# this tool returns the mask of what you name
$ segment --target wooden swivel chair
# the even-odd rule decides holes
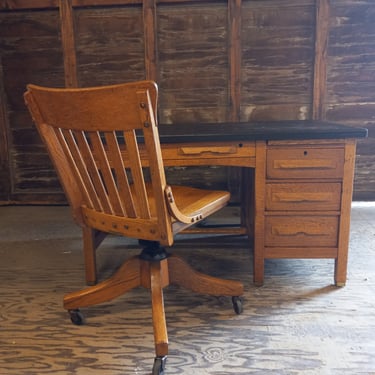
[[[157,85],[151,81],[136,82],[109,86],[77,89],[57,89],[28,85],[25,100],[41,137],[46,145],[70,204],[74,219],[83,228],[84,248],[87,282],[92,284],[96,282],[95,251],[105,234],[110,233],[138,239],[143,249],[140,254],[127,260],[112,277],[107,280],[79,291],[67,294],[64,298],[64,308],[68,310],[73,324],[83,324],[83,318],[78,309],[111,300],[138,286],[142,286],[151,290],[153,325],[156,355],[152,375],[163,374],[168,348],[168,341],[163,300],[163,288],[171,284],[179,285],[198,293],[233,296],[233,307],[238,314],[243,310],[239,296],[243,294],[243,286],[240,282],[216,278],[194,271],[181,259],[166,252],[163,246],[169,246],[173,244],[175,234],[196,223],[225,206],[230,198],[229,192],[197,189],[189,187],[167,185],[164,170],[156,118],[157,98]]]

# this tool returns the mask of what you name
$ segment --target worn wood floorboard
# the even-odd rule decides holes
[[[356,375],[375,374],[375,204],[357,204],[353,206],[348,281],[344,288],[333,287],[333,262],[329,260],[274,260],[266,262],[265,286],[257,289],[252,283],[252,254],[248,251],[246,238],[240,237],[179,237],[173,251],[188,260],[195,268],[214,275],[241,280],[245,283],[244,313],[238,316],[233,313],[230,299],[196,295],[176,287],[170,287],[165,290],[165,300],[170,346],[166,375],[186,374],[201,375],[251,374],[268,375]],[[80,230],[72,223],[68,207],[0,207],[0,375],[61,375],[66,374],[89,375],[150,375],[154,354],[149,295],[147,290],[139,288],[112,302],[82,310],[88,322],[85,326],[73,326],[62,306],[63,294],[84,287],[84,280]],[[107,277],[128,257],[138,252],[136,242],[110,237],[103,243],[98,252],[100,277]],[[228,215],[237,215],[229,209]]]

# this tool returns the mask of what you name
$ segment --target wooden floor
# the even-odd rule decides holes
[[[333,287],[333,260],[279,260],[267,261],[264,287],[256,288],[252,283],[252,256],[244,237],[179,237],[173,251],[186,259],[199,270],[224,277],[242,280],[245,284],[244,314],[238,316],[233,312],[230,299],[197,295],[171,286],[164,291],[170,344],[166,375],[188,374],[199,375],[253,374],[266,375],[338,375],[375,374],[375,204],[358,204],[353,205],[348,281],[344,288]],[[87,320],[86,326],[73,326],[62,306],[63,294],[84,286],[80,230],[72,223],[68,207],[0,207],[0,375],[61,375],[65,374],[86,375],[150,375],[154,355],[148,290],[137,289],[113,302],[82,310]],[[103,243],[98,254],[101,279],[109,276],[123,260],[137,252],[137,243],[112,237]],[[225,213],[232,218],[238,214],[233,207]]]

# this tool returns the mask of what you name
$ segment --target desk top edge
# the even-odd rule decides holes
[[[210,123],[190,123],[160,124],[159,129],[160,139],[162,143],[171,143],[223,141],[237,141],[274,140],[302,140],[364,138],[368,137],[368,130],[364,128],[345,125],[333,122],[312,120],[298,120],[288,121],[240,122]]]

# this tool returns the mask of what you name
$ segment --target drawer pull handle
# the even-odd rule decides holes
[[[282,227],[273,227],[272,230],[272,234],[278,236],[300,236],[300,235],[312,237],[315,236],[330,236],[334,230],[333,228],[328,227],[324,227],[324,229],[322,225],[318,225],[314,226],[310,226],[307,230],[304,228],[298,228],[290,226],[290,227],[286,226]]]
[[[208,148],[206,147],[181,147],[179,150],[180,153],[184,155],[199,155],[207,153],[216,154],[235,154],[237,151],[237,147],[233,146],[223,147],[217,147],[213,146]]]
[[[332,194],[328,193],[327,194],[319,193],[300,193],[302,194],[296,193],[274,193],[272,201],[276,202],[293,203],[293,202],[298,203],[322,203],[331,202],[333,199]]]
[[[312,159],[307,161],[305,160],[276,160],[274,163],[274,168],[277,169],[293,170],[294,169],[335,169],[337,164],[333,161],[325,159]]]

